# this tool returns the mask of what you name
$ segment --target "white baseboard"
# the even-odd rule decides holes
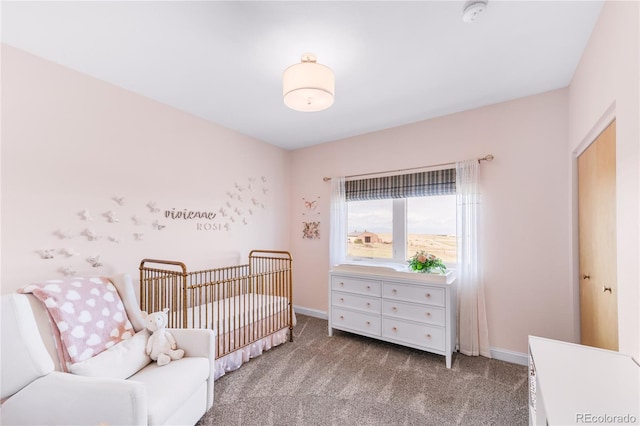
[[[296,306],[294,304],[294,311],[297,313],[325,320],[329,319],[328,318],[327,312],[313,309]]]
[[[528,364],[528,354],[524,353],[517,352],[504,349],[491,347],[490,350],[492,358],[503,361],[516,364],[527,366]]]

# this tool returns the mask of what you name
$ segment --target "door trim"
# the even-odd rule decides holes
[[[571,218],[572,224],[571,228],[572,236],[571,246],[572,252],[572,284],[571,288],[573,309],[572,308],[573,318],[573,340],[575,344],[581,342],[580,303],[579,256],[579,234],[578,211],[578,158],[597,138],[616,118],[616,102],[614,100],[583,138],[577,147],[572,151],[571,160]]]

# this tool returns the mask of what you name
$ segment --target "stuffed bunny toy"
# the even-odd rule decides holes
[[[145,312],[141,312],[142,316],[146,324],[146,328],[152,333],[149,337],[146,347],[146,352],[152,360],[157,361],[158,366],[163,366],[169,363],[173,360],[181,359],[184,355],[184,350],[178,349],[175,339],[165,328],[168,321],[167,313],[170,309],[166,308],[160,311],[149,314]]]

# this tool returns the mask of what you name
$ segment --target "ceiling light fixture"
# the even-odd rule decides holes
[[[479,15],[486,10],[488,1],[486,0],[470,0],[465,3],[463,10],[463,22],[467,23],[471,23],[477,20]]]
[[[283,73],[283,95],[284,103],[290,108],[297,111],[307,112],[320,111],[329,107],[334,103],[335,85],[335,78],[332,70],[324,65],[318,64],[315,55],[308,53],[304,53],[301,58],[301,63],[290,66]]]

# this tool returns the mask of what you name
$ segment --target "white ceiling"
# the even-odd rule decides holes
[[[8,44],[243,133],[289,150],[396,126],[568,86],[604,2],[600,1],[489,1],[487,10],[472,24],[462,23],[463,1],[246,1],[36,2],[2,2],[2,41]],[[298,61],[304,52],[314,53],[320,62],[335,70],[337,95],[333,106],[324,112],[304,113],[289,110],[282,102],[281,71]]]

